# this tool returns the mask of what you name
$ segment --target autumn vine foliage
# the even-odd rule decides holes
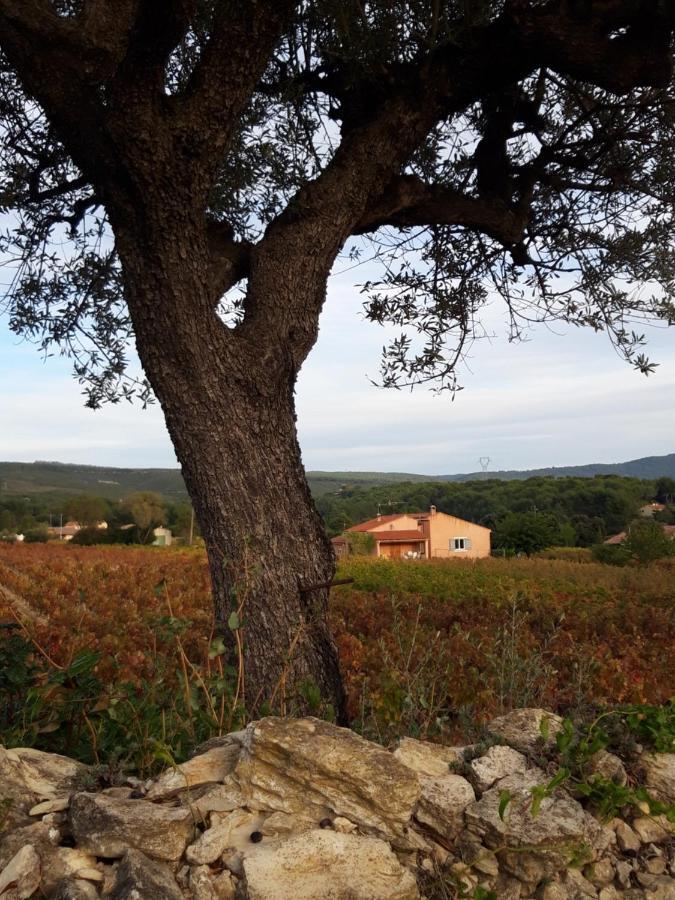
[[[545,559],[410,563],[354,557],[342,565],[341,576],[353,578],[354,584],[333,589],[330,614],[341,656],[351,724],[369,736],[387,742],[405,733],[440,740],[466,739],[465,729],[508,709],[529,704],[577,714],[622,704],[665,703],[672,685],[672,598],[675,570],[669,563],[654,563],[648,571]],[[242,681],[238,656],[214,634],[206,558],[200,551],[141,548],[0,545],[0,621],[17,627],[0,629],[0,715],[4,740],[102,759],[112,755],[147,770],[163,761],[168,747],[176,759],[188,753],[195,742],[245,722],[255,701]],[[315,683],[308,680],[297,686],[281,682],[267,711],[292,713],[308,706],[315,715],[335,715]],[[231,625],[245,643],[244,590],[231,614]]]

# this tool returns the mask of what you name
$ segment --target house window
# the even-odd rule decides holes
[[[450,549],[453,551],[465,551],[471,548],[471,539],[464,537],[455,537],[450,540]]]

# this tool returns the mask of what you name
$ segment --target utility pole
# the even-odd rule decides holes
[[[190,521],[189,540],[189,544],[191,547],[193,543],[194,525],[194,510],[191,506],[191,517]]]
[[[481,467],[482,473],[482,478],[485,480],[488,476],[488,471],[491,459],[489,456],[481,456],[479,459],[479,463]]]

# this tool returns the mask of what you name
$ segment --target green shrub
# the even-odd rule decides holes
[[[24,539],[26,543],[46,543],[49,538],[49,534],[46,528],[37,528],[26,531],[25,534]]]
[[[595,545],[591,549],[593,559],[598,562],[605,564],[617,566],[626,566],[632,559],[631,553],[624,544],[608,544],[604,543]]]
[[[564,546],[560,547],[553,547],[543,550],[535,555],[544,559],[551,559],[582,563],[593,562],[593,554],[590,548],[584,547],[577,547]]]

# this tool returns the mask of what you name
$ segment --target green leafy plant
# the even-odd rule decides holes
[[[660,752],[671,752],[675,743],[675,705],[672,699],[660,707],[634,705],[605,711],[589,723],[575,724],[570,718],[566,718],[555,738],[555,745],[560,768],[547,784],[531,787],[532,799],[531,814],[537,815],[544,799],[552,795],[558,787],[565,785],[572,794],[587,801],[604,821],[611,819],[624,807],[629,805],[642,808],[645,803],[651,815],[664,815],[670,822],[675,822],[675,804],[665,804],[652,797],[644,787],[624,785],[592,770],[592,761],[599,751],[617,749],[617,743],[627,746],[626,737],[637,737],[650,749]]]

